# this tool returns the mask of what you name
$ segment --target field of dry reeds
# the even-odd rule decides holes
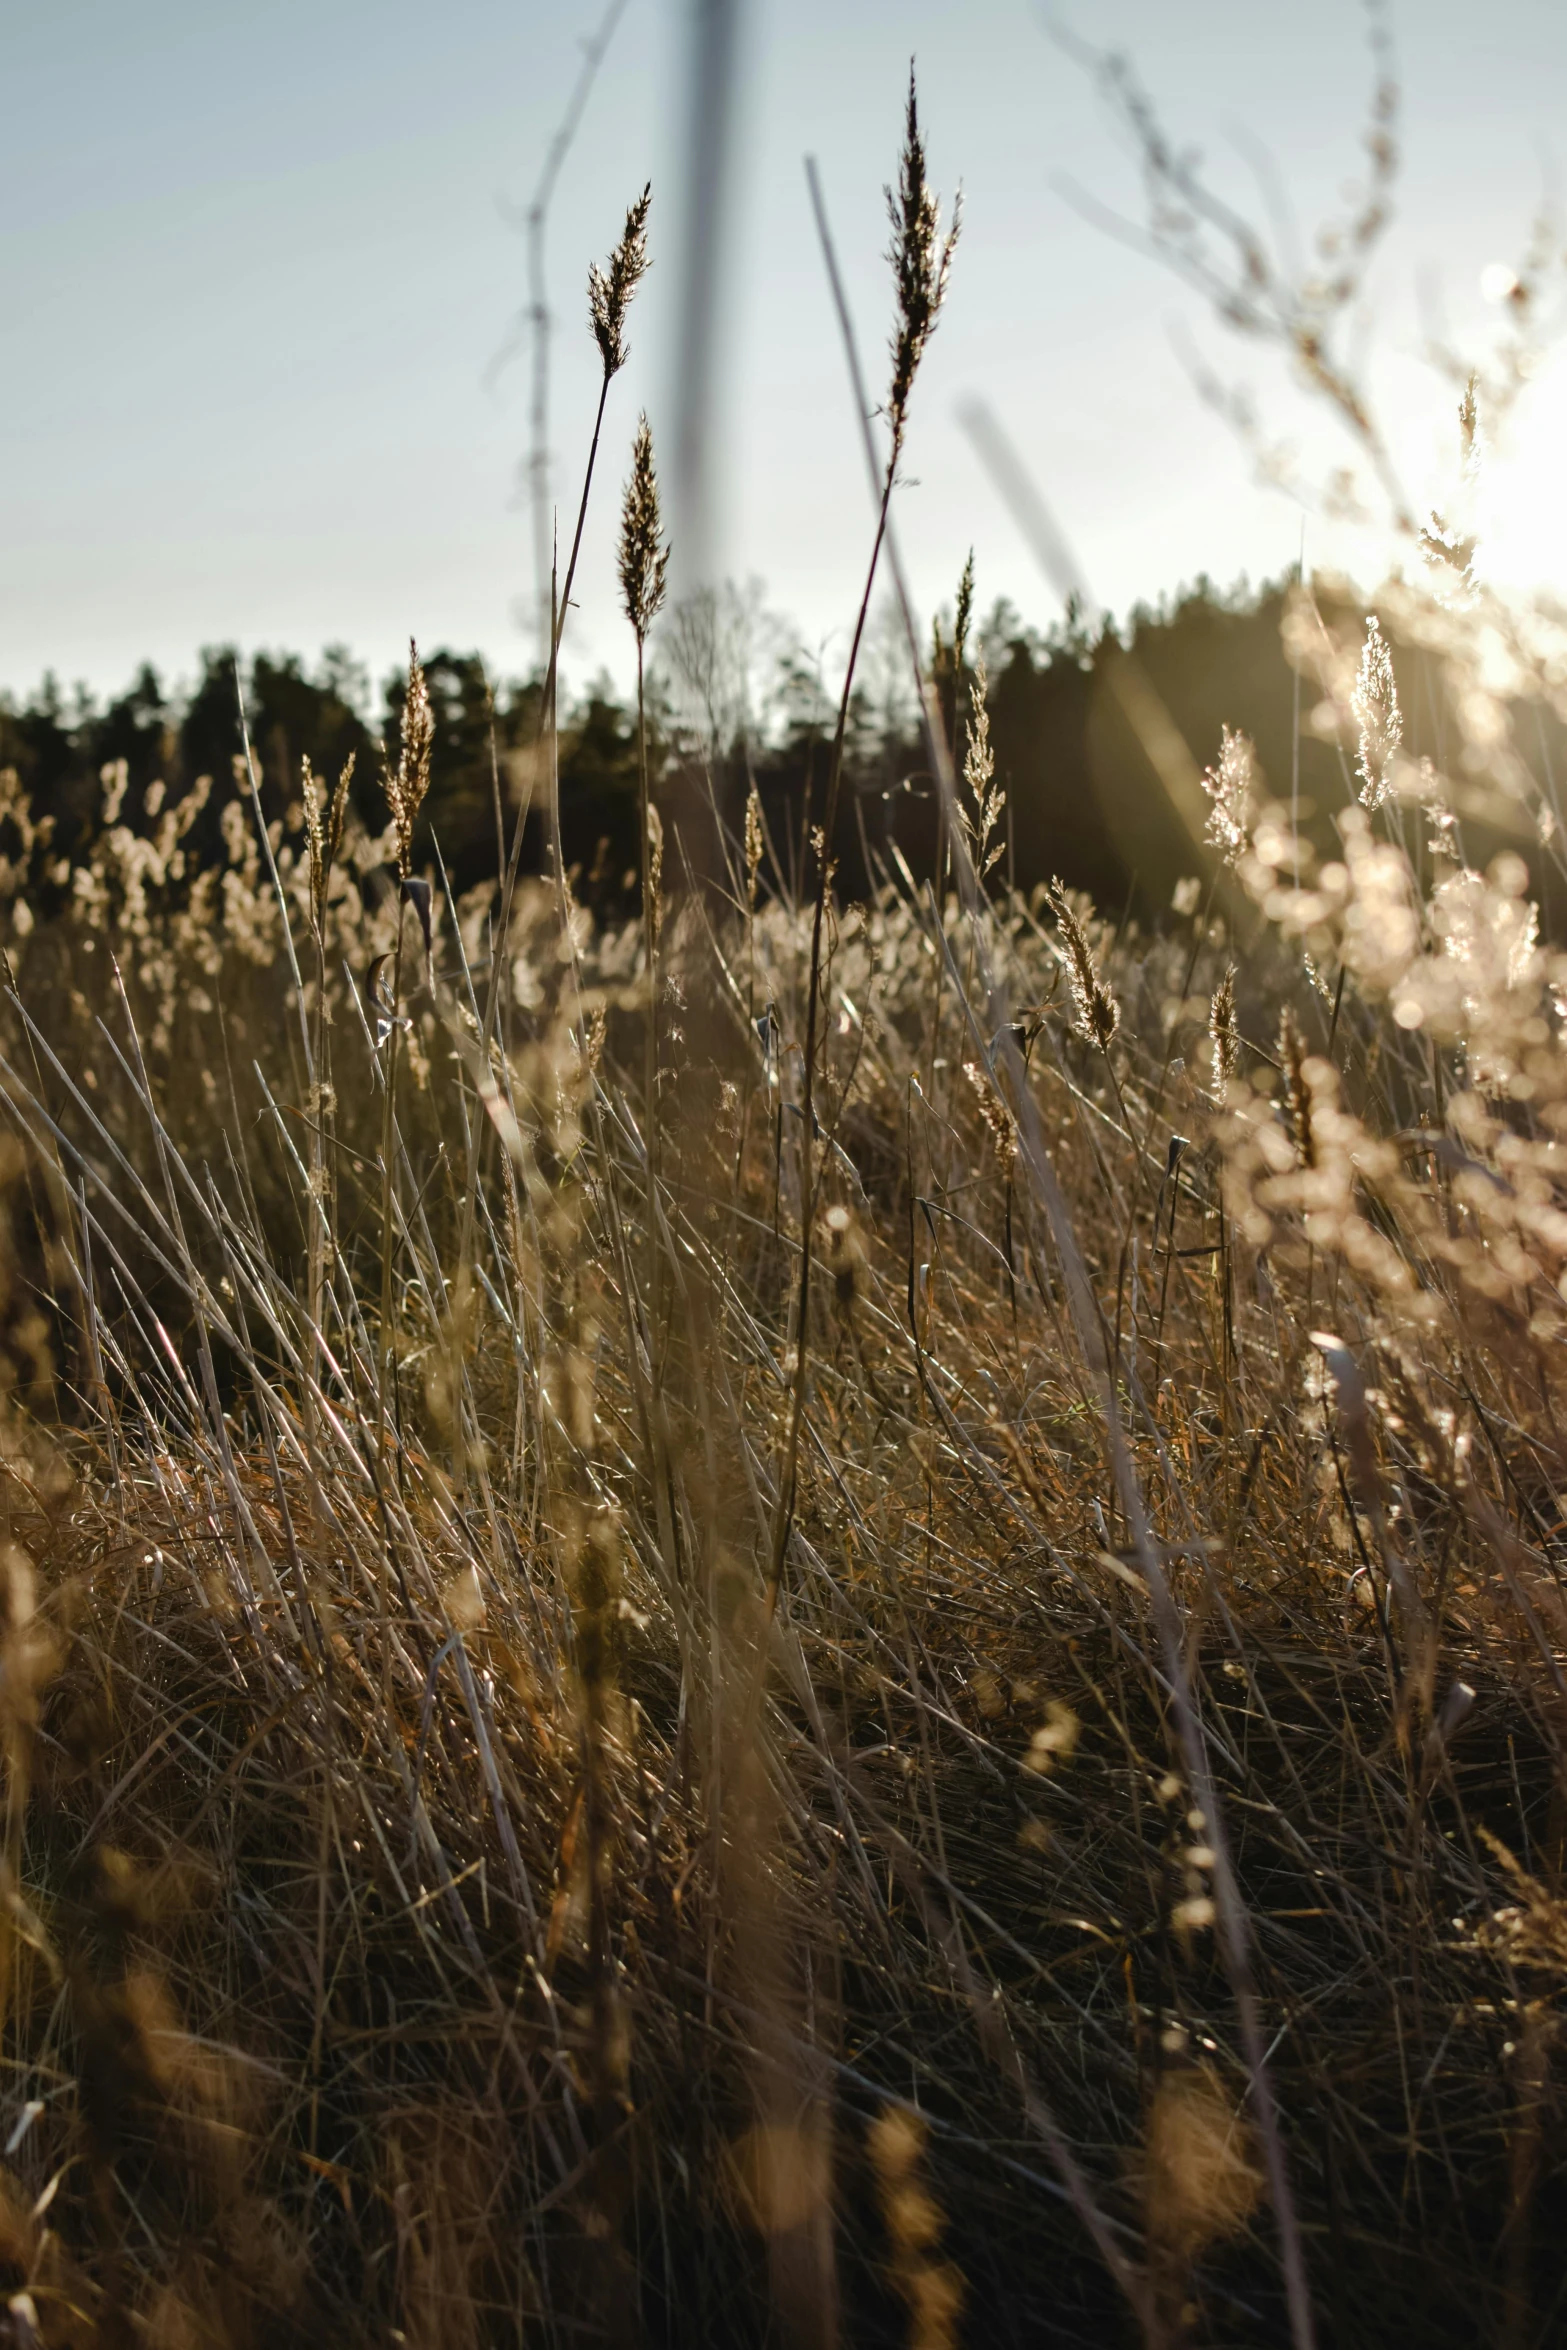
[[[3,808],[5,1209],[0,1892],[0,2300],[18,2344],[496,2344],[1546,2343],[1561,2336],[1567,1829],[1567,956],[1539,937],[1526,855],[1468,861],[1474,812],[1559,861],[1558,811],[1515,745],[1518,710],[1567,711],[1561,622],[1503,608],[1438,532],[1426,568],[1348,630],[1301,588],[1289,648],[1344,755],[1345,796],[1327,852],[1271,797],[1241,736],[1205,748],[1211,855],[1158,932],[1115,927],[1069,891],[1002,888],[1003,806],[963,612],[923,685],[950,885],[840,903],[828,867],[849,685],[802,900],[755,798],[698,883],[644,760],[640,913],[614,929],[517,864],[460,898],[413,859],[432,725],[416,657],[375,839],[329,777],[269,827],[249,764],[169,805],[106,772],[101,819],[64,871],[14,786]],[[951,262],[911,102],[892,219],[896,322],[880,452],[879,562],[918,373]],[[626,486],[620,579],[639,658],[665,591],[656,470],[644,427]],[[591,290],[608,424],[645,246],[645,199]],[[1406,749],[1397,678],[1406,647],[1444,668],[1456,717],[1449,770]],[[182,846],[209,792],[222,799],[226,862],[198,869]],[[532,787],[552,821],[553,655]]]

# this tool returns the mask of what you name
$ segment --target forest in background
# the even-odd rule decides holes
[[[1158,921],[1183,875],[1206,869],[1112,689],[1128,655],[1152,684],[1199,769],[1217,758],[1224,725],[1248,735],[1267,785],[1282,801],[1298,790],[1302,822],[1327,847],[1333,815],[1357,789],[1337,736],[1316,730],[1317,682],[1292,667],[1280,639],[1288,589],[1280,583],[1224,591],[1204,578],[1166,601],[1090,629],[1075,612],[1043,634],[1002,602],[980,630],[999,783],[1006,794],[1006,876],[1026,891],[1057,875],[1111,912]],[[749,592],[727,589],[677,608],[656,639],[650,702],[655,773],[691,870],[719,873],[713,818],[735,839],[753,780],[767,821],[771,880],[795,892],[807,886],[812,796],[821,796],[833,734],[834,692],[799,640]],[[23,800],[53,827],[35,851],[29,896],[40,913],[53,911],[51,874],[80,853],[103,821],[104,770],[125,763],[119,822],[150,831],[146,794],[160,781],[172,801],[206,775],[215,785],[186,846],[191,869],[224,860],[222,812],[242,745],[233,649],[204,649],[193,689],[176,694],[146,665],[127,692],[103,705],[48,680],[22,705],[0,700],[0,770],[14,770]],[[539,680],[494,683],[480,654],[440,647],[423,657],[436,721],[419,860],[438,852],[459,894],[499,871],[498,820],[530,801],[525,868],[545,869]],[[384,823],[381,742],[396,740],[407,677],[399,670],[375,697],[368,674],[344,648],[330,648],[312,670],[298,655],[258,653],[242,672],[246,714],[268,820],[298,819],[303,761],[330,779],[354,756],[354,803],[371,833]],[[834,851],[844,894],[861,897],[891,870],[895,848],[918,883],[933,876],[938,808],[891,613],[853,694]],[[638,893],[636,710],[601,676],[572,702],[560,734],[562,835],[578,896],[607,915],[630,909]],[[1438,666],[1413,647],[1401,653],[1410,750],[1447,767],[1454,728]],[[1550,797],[1562,755],[1556,722],[1532,717],[1520,745]],[[931,668],[950,722],[955,706],[950,615]],[[1553,926],[1548,873],[1541,916]]]

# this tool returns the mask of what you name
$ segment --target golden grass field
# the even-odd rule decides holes
[[[1004,888],[982,673],[948,634],[924,707],[947,844],[940,890],[889,874],[865,903],[830,888],[844,706],[802,896],[754,798],[696,883],[644,760],[640,911],[617,928],[518,865],[458,899],[414,855],[433,724],[416,657],[376,838],[327,778],[268,824],[251,767],[133,807],[117,772],[44,921],[29,901],[54,850],[12,778],[3,812],[5,1201],[0,2258],[11,2339],[58,2344],[910,2343],[1547,2343],[1560,2337],[1567,1702],[1567,955],[1538,931],[1536,874],[1563,839],[1516,714],[1567,711],[1562,619],[1501,604],[1452,533],[1348,624],[1300,587],[1288,647],[1345,762],[1334,832],[1294,827],[1238,735],[1208,747],[1209,846],[1161,927],[1115,924],[1071,891]],[[911,98],[894,218],[894,347],[883,444],[883,527],[950,261]],[[625,500],[621,582],[640,660],[665,584],[654,449],[638,436]],[[1407,748],[1397,677],[1410,647],[1441,668],[1455,718],[1447,769]],[[608,435],[645,213],[591,287]],[[199,868],[183,846],[210,792],[223,801],[224,862]],[[553,832],[553,660],[532,784]]]

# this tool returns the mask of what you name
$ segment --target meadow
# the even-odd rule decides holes
[[[559,782],[557,667],[574,585],[567,557],[531,755],[502,792],[496,871],[457,887],[422,822],[438,720],[416,652],[379,778],[308,770],[269,820],[253,754],[173,795],[112,763],[67,855],[13,774],[2,809],[4,1179],[0,2263],[11,2339],[52,2344],[889,2343],[1548,2343],[1563,2325],[1560,2007],[1567,1966],[1566,960],[1536,912],[1564,849],[1553,784],[1522,748],[1567,717],[1567,627],[1490,591],[1459,528],[1433,517],[1406,570],[1369,601],[1299,582],[1281,623],[1343,802],[1308,814],[1267,781],[1245,734],[1195,747],[1205,825],[1171,905],[1134,923],[1063,886],[1008,883],[1006,792],[963,591],[932,648],[907,628],[941,847],[930,881],[867,846],[862,889],[834,887],[853,656],[799,858],[753,789],[734,820],[639,727],[637,864],[620,910],[578,902]],[[648,234],[645,198],[588,290],[604,385],[586,499],[622,495],[621,591],[641,674],[666,590],[655,449],[613,403]],[[954,246],[927,174],[912,89],[892,208],[892,330],[859,650]],[[1398,682],[1418,662],[1441,677],[1447,755],[1416,755]],[[1460,460],[1488,387],[1454,393]]]

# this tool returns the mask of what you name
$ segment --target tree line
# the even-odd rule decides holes
[[[1006,794],[1003,873],[1025,890],[1057,875],[1110,910],[1157,920],[1180,878],[1203,865],[1114,688],[1116,668],[1131,654],[1200,768],[1216,758],[1223,726],[1244,730],[1273,793],[1297,796],[1308,826],[1325,835],[1354,785],[1342,747],[1313,729],[1314,689],[1298,680],[1281,647],[1284,585],[1222,591],[1205,579],[1162,604],[1090,626],[1075,612],[1043,634],[1003,603],[975,633],[970,655],[984,654],[997,780]],[[187,844],[191,862],[224,857],[221,815],[242,756],[241,699],[266,816],[283,819],[300,792],[303,760],[330,783],[352,754],[354,802],[371,832],[383,825],[382,743],[395,745],[406,679],[399,671],[375,698],[364,670],[340,647],[309,668],[297,655],[259,653],[245,664],[221,647],[203,652],[194,686],[178,697],[145,665],[127,692],[101,705],[50,680],[22,704],[0,701],[0,770],[13,769],[35,816],[53,819],[48,858],[79,857],[102,818],[104,769],[124,765],[120,820],[137,827],[154,783],[175,798],[204,775],[214,786]],[[824,790],[836,702],[818,668],[755,602],[730,592],[693,600],[667,623],[650,695],[656,778],[687,872],[718,879],[724,870],[719,834],[737,840],[753,784],[766,820],[769,883],[797,890],[809,881],[812,811]],[[479,655],[440,647],[424,656],[437,733],[417,855],[442,861],[458,892],[493,876],[519,810],[525,809],[524,865],[542,870],[546,855],[540,681],[492,682]],[[940,832],[935,785],[889,620],[880,678],[871,662],[851,702],[835,854],[841,891],[859,895],[901,862],[919,883],[936,874]],[[610,914],[634,900],[638,862],[635,715],[603,679],[563,709],[558,750],[563,847],[579,898]],[[943,718],[960,767],[973,678],[937,625],[931,666]],[[1422,691],[1418,653],[1407,653],[1404,697],[1411,747],[1440,759],[1447,746],[1440,698]]]

